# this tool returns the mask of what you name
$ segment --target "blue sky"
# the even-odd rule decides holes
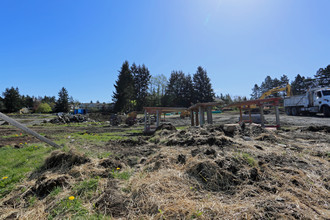
[[[173,0],[160,1],[150,0],[129,1],[119,0],[48,0],[1,0],[0,8],[0,92],[11,86],[18,87],[21,94],[57,96],[60,89],[64,86],[72,97],[82,102],[97,101],[109,103],[112,99],[113,86],[118,75],[118,71],[125,60],[139,64],[145,64],[153,75],[163,74],[169,77],[172,70],[181,70],[185,73],[194,74],[199,65],[206,69],[216,93],[249,96],[255,83],[260,84],[266,76],[279,77],[285,73],[292,81],[296,75],[313,76],[317,70],[330,64],[330,1],[324,0]]]

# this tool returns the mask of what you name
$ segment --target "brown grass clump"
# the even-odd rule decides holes
[[[195,161],[195,162],[188,165],[187,172],[189,175],[197,179],[200,184],[201,182],[201,184],[205,190],[212,191],[225,191],[230,192],[231,189],[240,184],[241,180],[234,176],[232,172],[220,168],[218,164],[211,160],[206,160],[204,161]]]
[[[70,152],[57,151],[53,151],[50,156],[46,159],[44,164],[41,168],[41,171],[52,170],[56,171],[63,170],[63,171],[71,169],[72,167],[76,165],[80,165],[85,163],[90,162],[90,159],[83,155],[79,153],[72,150],[68,151]]]

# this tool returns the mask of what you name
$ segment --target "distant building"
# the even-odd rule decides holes
[[[112,103],[80,103],[78,106],[79,109],[85,109],[89,112],[96,111],[111,111],[113,108],[114,104]]]

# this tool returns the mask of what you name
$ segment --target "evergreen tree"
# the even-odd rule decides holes
[[[252,90],[251,98],[254,99],[259,99],[260,95],[261,97],[260,91],[260,87],[256,84],[255,84],[253,89]]]
[[[129,112],[132,110],[133,106],[132,102],[134,99],[134,81],[129,65],[128,61],[125,61],[122,65],[120,72],[119,70],[118,80],[117,80],[115,85],[114,85],[116,90],[113,94],[113,101],[115,102],[114,111],[117,112]]]
[[[183,91],[183,106],[185,107],[189,107],[193,104],[194,98],[194,90],[192,78],[190,74],[189,74],[184,78]]]
[[[59,92],[58,95],[58,99],[55,106],[55,111],[58,112],[69,112],[69,97],[68,92],[63,86],[62,88]]]
[[[31,98],[28,94],[27,96],[22,96],[22,105],[25,107],[29,108],[33,108],[34,104],[34,100],[32,96]]]
[[[311,88],[317,87],[318,86],[318,82],[317,79],[309,77],[308,76],[305,80],[304,78],[304,85],[305,91],[306,91]]]
[[[283,87],[287,86],[288,82],[289,84],[289,79],[287,75],[285,75],[285,74],[281,76],[280,79],[280,86]]]
[[[136,110],[141,111],[146,104],[148,92],[148,87],[151,76],[149,71],[148,68],[146,68],[144,64],[141,66],[137,66],[134,62],[131,67],[131,72],[133,76],[134,83],[134,87],[136,104]]]
[[[7,112],[15,112],[22,108],[21,96],[20,96],[18,88],[11,87],[10,90],[8,87],[3,94],[4,99],[3,100],[5,108]]]
[[[183,107],[185,103],[184,102],[184,93],[185,77],[184,73],[181,71],[172,71],[167,88],[164,101],[167,106],[169,106],[173,107],[174,106]]]
[[[305,93],[306,89],[305,82],[305,77],[301,77],[301,76],[299,73],[295,78],[295,79],[291,84],[291,90],[293,95],[299,95]]]
[[[263,81],[260,87],[261,91],[261,93],[263,93],[273,88],[274,88],[274,86],[273,79],[269,76],[267,76],[264,81],[264,83]]]
[[[193,75],[194,95],[194,99],[193,102],[195,103],[210,102],[214,101],[214,94],[211,83],[206,71],[200,66],[197,68],[197,72]]]
[[[5,111],[5,107],[3,98],[1,96],[0,99],[0,112],[1,112]]]
[[[330,65],[329,65],[325,68],[320,68],[317,72],[315,76],[316,79],[319,86],[323,87],[327,87],[330,86]]]

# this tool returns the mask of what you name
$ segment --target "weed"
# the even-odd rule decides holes
[[[32,207],[35,203],[37,198],[35,197],[37,196],[33,196],[31,197],[30,197],[28,201],[29,207]]]
[[[253,167],[257,166],[257,162],[252,156],[247,153],[242,153],[242,158],[252,167]]]
[[[250,154],[243,152],[238,151],[238,152],[234,157],[235,160],[238,160],[240,158],[244,159],[251,167],[253,167],[257,166],[258,163],[257,162]]]
[[[113,177],[117,179],[126,180],[128,180],[131,176],[132,174],[130,173],[132,172],[126,171],[121,172],[113,170]]]
[[[194,219],[199,217],[204,213],[201,211],[197,211],[199,210],[196,211],[192,214],[191,219]]]
[[[164,220],[166,219],[164,215],[164,212],[160,209],[158,209],[158,210],[161,215],[161,219],[165,219]]]
[[[49,195],[50,197],[54,197],[58,195],[62,190],[62,188],[61,187],[57,187],[51,191]]]
[[[99,180],[101,178],[97,177],[96,177],[91,179],[83,181],[79,183],[75,186],[74,185],[73,192],[76,194],[82,197],[82,198],[86,198],[90,199],[92,197],[93,193],[97,191]]]
[[[55,217],[59,218],[60,216],[63,217],[66,215],[66,214],[71,213],[73,218],[75,218],[85,216],[88,214],[88,210],[83,207],[81,202],[80,199],[76,198],[75,198],[72,200],[68,199],[70,198],[65,198],[58,202],[52,210],[51,209],[48,218],[49,219],[54,219]]]
[[[103,153],[98,153],[97,158],[102,159],[107,158],[113,153],[109,152],[101,152]]]

